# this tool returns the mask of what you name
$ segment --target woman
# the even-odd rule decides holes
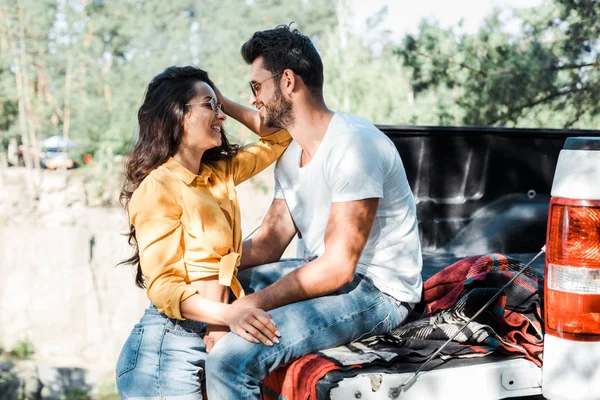
[[[288,132],[263,129],[258,113],[245,108],[243,123],[260,135],[265,135],[254,145],[242,148],[229,144],[221,124],[226,118],[217,99],[216,88],[205,71],[192,67],[170,67],[153,79],[148,86],[144,101],[138,112],[139,137],[125,165],[125,182],[121,197],[130,217],[129,241],[136,250],[135,256],[125,261],[137,267],[136,284],[146,288],[151,304],[124,344],[117,365],[117,387],[122,398],[201,399],[200,375],[207,350],[203,340],[208,331],[228,329],[256,345],[277,345],[279,333],[269,315],[264,310],[235,307],[229,304],[229,290],[238,298],[244,294],[236,275],[242,246],[240,213],[235,186],[263,170],[281,155],[291,140]]]

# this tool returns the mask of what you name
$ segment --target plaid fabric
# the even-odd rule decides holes
[[[423,304],[425,311],[418,319],[403,325],[387,335],[373,337],[304,357],[292,364],[299,366],[278,374],[291,387],[304,387],[301,396],[295,397],[297,392],[271,392],[270,400],[278,397],[273,394],[281,393],[284,399],[315,399],[315,385],[327,372],[344,368],[351,369],[360,366],[381,365],[393,369],[395,363],[422,363],[453,335],[525,265],[519,261],[497,253],[462,259],[439,272],[424,283]],[[543,277],[529,268],[518,278],[482,313],[439,354],[440,359],[481,357],[491,354],[518,354],[541,366],[542,362],[543,338],[542,307]],[[321,368],[322,364],[332,368]]]
[[[263,400],[302,400],[317,399],[316,386],[317,382],[330,371],[339,370],[346,370],[352,368],[360,368],[360,365],[354,365],[350,367],[344,367],[336,363],[335,360],[315,354],[309,354],[295,361],[288,366],[280,368],[268,377],[263,384]]]
[[[457,302],[458,298],[468,290],[478,287],[493,288],[498,289],[511,279],[524,265],[519,261],[500,254],[485,255],[469,257],[458,261],[433,276],[424,283],[423,300],[427,307],[429,314],[433,315],[442,310],[446,310]],[[518,312],[530,310],[530,303],[528,299],[536,297],[543,292],[543,277],[529,267],[525,272],[510,285],[504,292],[508,302],[507,307]],[[536,311],[541,315],[541,308]],[[537,307],[541,307],[539,301]]]
[[[388,342],[401,346],[436,349],[453,335],[524,266],[521,262],[498,254],[494,254],[463,259],[441,271],[425,282],[423,299],[429,316],[397,328],[386,338]],[[458,357],[471,357],[485,355],[496,351],[508,354],[519,354],[541,366],[543,345],[542,300],[539,293],[543,293],[543,278],[535,271],[529,269],[520,276],[481,314],[440,353],[441,358]]]

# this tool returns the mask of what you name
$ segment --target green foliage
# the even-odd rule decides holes
[[[29,338],[25,338],[17,342],[13,348],[11,354],[20,359],[24,359],[28,358],[35,352],[33,344]]]
[[[14,398],[19,388],[19,379],[14,373],[10,371],[6,372],[0,371],[0,394],[7,397],[1,397],[4,398]]]
[[[459,111],[450,111],[446,118],[451,122],[473,125],[492,125],[594,128],[600,118],[600,62],[598,37],[600,37],[600,4],[595,0],[548,0],[542,5],[530,10],[520,11],[517,16],[521,22],[522,30],[518,33],[507,32],[499,12],[494,12],[476,34],[459,34],[455,28],[442,29],[431,23],[423,22],[416,36],[408,35],[396,51],[405,65],[412,69],[411,85],[417,95],[437,94],[439,109],[445,108],[442,92],[448,92]]]
[[[98,385],[98,399],[103,400],[119,400],[120,398],[117,391],[116,382],[113,376],[111,379],[105,381]]]
[[[406,94],[409,90],[406,74],[388,46],[389,38],[381,38],[371,44],[383,48],[382,54],[376,56],[363,42],[363,38],[351,32],[351,28],[339,22],[347,18],[350,12],[347,0],[294,0],[283,2],[279,0],[233,0],[225,2],[219,0],[167,2],[156,0],[92,1],[83,6],[75,2],[60,2],[51,7],[45,2],[21,0],[23,20],[29,22],[45,9],[44,21],[63,21],[59,24],[45,23],[36,27],[37,35],[25,29],[27,49],[36,49],[34,56],[25,63],[34,92],[46,92],[37,103],[42,138],[62,133],[67,122],[66,110],[69,109],[68,135],[78,144],[70,153],[79,162],[84,153],[92,153],[95,158],[109,147],[114,155],[127,153],[135,139],[137,122],[136,115],[147,84],[153,76],[171,65],[195,65],[207,70],[213,80],[227,96],[245,105],[251,95],[247,83],[249,68],[240,56],[241,45],[256,31],[292,22],[313,40],[323,57],[326,77],[325,97],[332,108],[356,113],[380,123],[407,123],[412,116]],[[0,133],[3,142],[19,134],[15,71],[10,68],[14,56],[7,45],[0,58],[0,91]],[[11,22],[3,18],[0,27],[8,26],[6,43],[18,43],[17,19],[19,8],[6,0],[1,0],[3,15],[12,16]],[[229,133],[235,141],[245,143],[255,139],[245,128],[231,119],[226,122]],[[67,71],[70,64],[71,87],[67,93]],[[341,36],[347,37],[346,43],[341,43]]]
[[[64,395],[64,400],[90,400],[93,398],[89,395],[90,389],[80,388],[69,388],[71,389],[66,389]]]
[[[519,11],[520,33],[506,32],[501,13],[492,14],[476,34],[460,34],[460,28],[441,29],[431,22],[422,23],[418,34],[405,37],[400,47],[392,46],[388,35],[379,35],[368,43],[345,24],[350,15],[349,0],[233,0],[225,2],[220,0],[165,2],[161,0],[112,0],[83,2],[43,0],[0,1],[0,145],[6,146],[10,138],[26,136],[30,129],[41,139],[64,132],[78,144],[71,152],[78,162],[86,152],[99,157],[109,149],[113,155],[126,154],[135,140],[137,121],[136,115],[149,79],[171,65],[195,65],[207,70],[215,82],[228,97],[245,104],[250,96],[247,80],[249,69],[239,54],[241,45],[256,31],[292,22],[312,39],[322,56],[325,69],[325,99],[330,108],[354,113],[381,124],[477,124],[561,127],[595,127],[600,120],[599,67],[600,8],[597,0],[547,0],[543,5],[531,10]],[[229,133],[235,141],[244,143],[254,139],[241,125],[230,119],[226,123]],[[31,106],[20,112],[17,73],[28,83],[23,93]],[[369,29],[374,29],[386,11],[385,7],[369,24]],[[25,133],[18,120],[21,112],[27,112]]]
[[[112,394],[102,395],[98,398],[101,400],[119,400],[121,399],[119,395],[115,393],[116,394]]]

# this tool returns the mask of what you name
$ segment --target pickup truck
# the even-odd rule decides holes
[[[380,125],[380,129],[394,142],[401,156],[416,200],[423,257],[423,276],[424,280],[461,258],[479,254],[502,253],[526,263],[545,245],[550,194],[559,153],[568,137],[600,137],[600,131],[474,127],[421,127]],[[316,392],[319,399],[464,399],[499,399],[503,398],[542,399],[542,369],[523,357],[493,355],[488,357],[452,360],[427,368],[407,391],[394,390],[407,379],[420,365],[403,365],[400,360],[391,368],[364,366],[358,369],[330,372],[316,383]],[[544,274],[544,258],[540,257],[532,266],[540,274]]]

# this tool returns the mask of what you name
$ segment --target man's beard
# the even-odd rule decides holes
[[[284,98],[283,94],[279,86],[276,84],[274,98],[270,105],[264,104],[265,112],[265,116],[263,119],[263,123],[266,127],[275,128],[281,128],[286,129],[294,123],[295,117],[292,108],[292,103]]]

